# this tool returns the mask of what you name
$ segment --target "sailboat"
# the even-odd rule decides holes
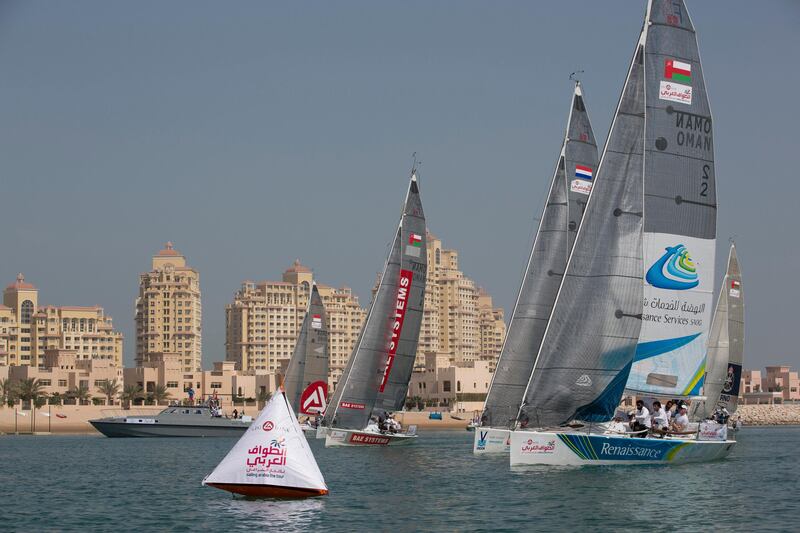
[[[316,427],[308,422],[310,417],[316,417],[325,411],[327,399],[329,362],[328,351],[328,333],[325,309],[316,284],[313,282],[305,317],[301,325],[297,341],[286,372],[284,386],[291,405],[296,406],[298,418],[305,416],[307,420],[301,426],[305,432],[316,432]]]
[[[409,427],[406,431],[390,432],[381,431],[373,419],[403,408],[415,360],[423,311],[427,269],[426,227],[415,168],[413,169],[400,220],[379,283],[357,342],[323,419],[326,446],[380,446],[409,444],[416,439],[415,427]]]
[[[203,480],[202,484],[249,497],[290,498],[302,498],[325,495],[329,492],[326,484],[284,391],[282,389],[275,393],[257,418],[213,471]]]
[[[522,399],[560,284],[574,240],[580,225],[586,203],[593,184],[598,161],[597,147],[584,101],[583,89],[580,82],[575,82],[566,131],[537,233],[535,237],[509,327],[484,405],[480,427],[476,428],[472,451],[477,454],[509,452],[509,431],[514,427]]]
[[[737,410],[743,360],[744,336],[744,293],[740,268],[735,246],[731,244],[726,273],[722,281],[710,333],[706,365],[706,373],[703,392],[706,397],[705,401],[694,403],[698,406],[694,412],[694,418],[702,420],[712,415],[716,409],[726,409],[730,415]]]
[[[693,395],[702,380],[712,294],[716,225],[716,202],[711,119],[694,28],[682,0],[648,0],[644,24],[634,52],[582,222],[524,396],[516,430],[511,433],[511,465],[540,464],[566,465],[672,463],[714,460],[728,455],[736,441],[702,439],[700,435],[668,435],[663,438],[638,438],[606,432],[597,424],[611,421],[625,389],[651,395]]]

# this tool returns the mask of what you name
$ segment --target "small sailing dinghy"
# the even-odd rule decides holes
[[[707,426],[689,436],[683,432],[647,438],[633,437],[609,431],[602,425],[611,420],[625,390],[641,395],[696,398],[702,384],[712,301],[717,209],[713,151],[713,127],[694,27],[682,0],[649,0],[643,28],[636,46],[587,206],[517,417],[518,427],[511,435],[511,465],[549,464],[566,465],[673,463],[708,461],[725,457],[735,445],[723,432]]]
[[[280,390],[274,394],[258,417],[215,469],[203,480],[202,484],[249,497],[282,498],[302,498],[325,495],[329,492],[326,484],[284,391]]]
[[[484,405],[473,443],[474,454],[508,453],[510,445],[509,434],[515,424],[520,405],[561,281],[561,275],[565,270],[571,248],[581,222],[585,205],[594,182],[598,160],[597,146],[586,108],[581,83],[575,82],[566,131],[546,202],[514,309],[509,327]]]
[[[302,323],[296,344],[287,369],[284,384],[286,395],[291,405],[295,406],[298,417],[305,417],[301,427],[306,433],[314,434],[317,428],[313,420],[325,411],[328,389],[329,356],[327,320],[324,305],[317,286],[314,282],[311,288],[306,314]]]
[[[403,430],[382,428],[376,423],[392,412],[403,409],[414,364],[422,319],[427,269],[426,227],[415,168],[413,169],[400,221],[364,325],[338,386],[326,411],[318,436],[325,434],[326,446],[393,446],[409,444],[416,440],[416,426],[411,426]]]

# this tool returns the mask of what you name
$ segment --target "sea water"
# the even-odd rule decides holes
[[[800,459],[800,427],[776,428],[746,428],[738,433],[738,444],[727,459],[711,463],[670,466],[637,466],[509,469],[508,456],[472,456],[472,434],[465,431],[423,431],[414,446],[390,448],[324,448],[322,440],[310,441],[330,490],[329,496],[297,501],[246,500],[200,484],[236,441],[228,438],[112,439],[99,436],[0,436],[0,531],[82,530],[97,531],[482,531],[719,530],[800,530]]]

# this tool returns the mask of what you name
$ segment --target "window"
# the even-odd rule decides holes
[[[451,390],[451,381],[447,380],[443,381],[443,391],[446,392],[450,392]]]
[[[171,388],[178,388],[179,385],[177,381],[169,381],[166,383],[166,387]]]
[[[211,382],[210,387],[212,389],[221,389],[222,387],[222,383],[220,382]]]
[[[24,324],[31,324],[31,318],[33,314],[34,306],[33,302],[29,300],[25,300],[21,305],[21,316],[20,321]]]
[[[58,381],[58,386],[61,387],[66,387],[67,385],[67,380],[61,379],[59,380]]]
[[[49,379],[39,379],[39,384],[42,386],[51,386],[51,380]]]

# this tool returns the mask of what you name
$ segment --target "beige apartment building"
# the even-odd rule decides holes
[[[38,379],[44,394],[48,396],[59,394],[62,398],[70,391],[79,387],[86,387],[91,397],[97,399],[102,403],[107,404],[107,398],[97,388],[106,382],[116,380],[121,388],[123,381],[123,368],[109,359],[103,359],[81,358],[77,350],[67,349],[48,348],[42,356],[39,367],[28,365],[9,367],[7,378],[13,382],[17,382],[28,379]],[[112,402],[118,403],[118,399],[112,399]]]
[[[427,239],[428,266],[424,313],[417,355],[417,366],[424,367],[427,353],[446,354],[456,363],[479,361],[485,361],[492,371],[500,353],[506,330],[503,310],[493,307],[491,296],[481,289],[459,269],[458,251],[443,248],[441,240],[428,231]]]
[[[25,365],[35,367],[46,366],[45,351],[55,349],[73,351],[76,360],[108,360],[113,366],[122,367],[123,337],[121,333],[114,330],[111,317],[105,315],[100,306],[38,306],[38,290],[33,284],[26,282],[23,275],[19,274],[15,282],[7,286],[3,294],[3,303],[0,307],[0,365],[18,366]]]
[[[408,397],[419,397],[425,401],[428,407],[435,407],[454,412],[472,413],[482,410],[484,401],[491,381],[491,374],[488,361],[465,361],[455,362],[446,354],[427,353],[424,366],[419,366],[413,371],[408,393]]]
[[[169,401],[188,401],[188,391],[190,387],[195,391],[194,401],[201,402],[213,396],[217,397],[224,406],[231,406],[233,398],[250,399],[257,399],[260,392],[271,393],[277,390],[278,378],[275,373],[261,374],[237,371],[233,361],[219,361],[213,363],[213,370],[187,372],[183,370],[183,355],[178,353],[160,353],[152,352],[147,354],[140,366],[124,369],[124,382],[126,386],[131,385],[138,385],[145,395],[154,391],[157,386],[163,386],[169,394]]]
[[[196,372],[201,370],[202,358],[202,318],[201,295],[198,270],[187,266],[185,257],[173,247],[172,242],[167,242],[164,248],[153,257],[151,271],[140,274],[139,293],[136,303],[135,317],[136,325],[136,365],[140,366],[153,353],[175,353],[180,355],[181,368],[186,372]]]
[[[226,360],[234,362],[237,370],[267,373],[279,371],[282,361],[287,361],[291,356],[306,310],[314,277],[312,270],[296,260],[293,265],[284,272],[281,281],[244,282],[231,303],[226,306]],[[358,299],[348,287],[336,288],[320,284],[317,286],[326,309],[331,370],[330,383],[335,386],[346,364],[360,331],[366,312],[359,304]]]

